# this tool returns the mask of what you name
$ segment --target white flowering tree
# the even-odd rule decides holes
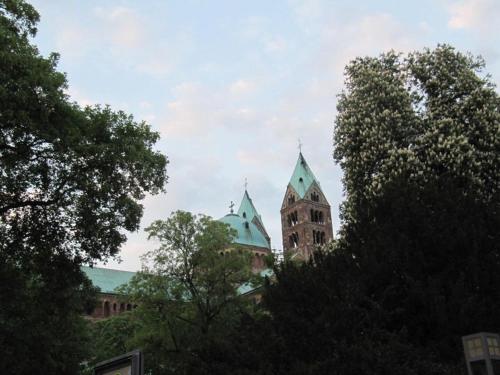
[[[404,55],[392,52],[373,58],[358,58],[347,65],[345,88],[340,95],[334,133],[334,158],[343,169],[346,198],[341,209],[343,223],[337,251],[350,255],[355,261],[362,293],[380,308],[378,321],[381,327],[445,364],[461,368],[460,336],[473,331],[500,331],[497,315],[500,308],[500,133],[500,99],[490,77],[484,71],[484,61],[445,45]]]
[[[334,157],[343,169],[345,189],[348,199],[343,211],[347,220],[359,204],[380,195],[387,183],[402,177],[419,186],[424,186],[446,174],[457,178],[470,191],[476,191],[486,203],[498,194],[500,163],[500,100],[490,77],[483,72],[485,63],[482,59],[463,54],[446,45],[442,45],[434,49],[411,53],[407,56],[391,52],[376,58],[357,58],[346,67],[346,88],[340,95],[334,137]]]

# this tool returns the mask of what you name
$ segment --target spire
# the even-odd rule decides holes
[[[261,221],[260,215],[258,213],[250,197],[249,196],[248,192],[245,188],[245,192],[239,207],[237,214],[242,217],[251,222],[256,216],[257,220]]]
[[[299,155],[294,171],[292,175],[289,183],[295,190],[300,197],[300,198],[304,198],[305,194],[312,184],[315,181],[319,187],[320,186],[319,182],[314,175],[303,156],[300,150]]]
[[[266,238],[269,242],[269,237],[263,223],[261,216],[257,211],[250,197],[246,188],[239,208],[237,212],[238,215],[243,218],[250,222],[254,223]]]

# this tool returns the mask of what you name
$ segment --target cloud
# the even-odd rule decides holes
[[[309,34],[318,32],[321,28],[325,21],[327,14],[325,3],[323,0],[290,0],[289,2],[295,15],[295,18],[298,24],[305,33]]]
[[[80,58],[87,54],[93,43],[95,42],[92,33],[88,28],[78,24],[68,24],[63,24],[61,32],[56,34],[56,38],[55,42],[57,51],[60,52],[63,59],[74,58]]]
[[[253,47],[258,46],[257,50],[272,53],[285,52],[289,47],[289,43],[283,36],[271,31],[271,22],[266,18],[253,16],[247,18],[243,21],[240,34],[246,39],[252,40]]]
[[[498,21],[500,17],[500,2],[496,0],[463,0],[451,2],[448,6],[450,17],[448,21],[448,26],[453,29],[468,29],[477,30],[482,32],[491,31],[494,27],[498,27]]]
[[[255,122],[258,115],[255,110],[251,107],[246,99],[246,95],[256,94],[256,85],[254,81],[247,79],[240,79],[227,86],[210,86],[201,84],[197,82],[184,82],[176,86],[172,91],[173,99],[167,102],[162,116],[160,120],[160,130],[168,137],[189,137],[198,136],[202,137],[214,134],[217,130],[224,129],[230,131],[250,131],[246,125]],[[244,94],[245,98],[239,98]]]
[[[218,108],[216,95],[199,83],[193,82],[185,82],[176,86],[173,90],[174,99],[170,101],[166,104],[166,112],[160,126],[162,131],[168,136],[188,136],[201,135],[209,133],[211,126],[215,124],[215,119]]]
[[[251,80],[245,79],[239,79],[231,84],[229,88],[230,95],[231,94],[239,95],[243,94],[246,94],[254,91],[256,86],[255,82]]]
[[[101,59],[111,59],[115,68],[138,72],[142,75],[150,76],[161,79],[169,75],[180,62],[181,55],[192,46],[190,36],[184,32],[169,34],[168,37],[157,39],[164,25],[151,24],[139,11],[128,7],[118,6],[109,6],[105,7],[96,7],[72,23],[62,20],[61,24],[56,26],[58,31],[55,35],[57,50],[61,52],[63,59],[84,60],[90,58],[96,60],[98,55]]]
[[[337,47],[331,55],[336,61],[337,72],[350,60],[358,56],[376,55],[393,49],[397,51],[409,51],[417,46],[416,36],[412,30],[408,29],[390,14],[386,13],[376,13],[374,14],[366,15],[355,21],[347,25],[341,25],[342,29],[333,27],[326,31],[327,39],[325,48],[330,48]]]
[[[130,8],[119,6],[118,7],[106,8],[99,7],[95,8],[95,13],[104,23],[103,25],[106,31],[103,37],[108,38],[113,46],[121,48],[136,48],[141,46],[144,42],[146,38],[146,23],[141,18],[137,12]]]
[[[71,100],[75,101],[81,106],[91,106],[97,104],[98,104],[98,102],[89,98],[88,96],[84,95],[81,91],[77,89],[73,86],[69,86],[66,91],[66,94],[70,96]]]
[[[271,38],[266,42],[266,50],[270,52],[280,52],[284,51],[288,48],[288,44],[286,40],[282,37],[280,36],[276,36]]]

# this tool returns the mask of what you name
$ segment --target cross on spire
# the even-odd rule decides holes
[[[229,206],[231,215],[233,212],[234,214],[234,210],[233,209],[235,205],[233,201],[232,200]]]
[[[298,144],[299,152],[301,153],[302,146],[303,144],[301,142],[300,137],[298,140]]]
[[[244,186],[246,192],[248,185],[248,183],[247,178],[245,176],[245,181]]]

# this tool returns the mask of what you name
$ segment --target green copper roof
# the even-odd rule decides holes
[[[249,221],[248,218],[244,218],[232,213],[227,215],[219,220],[224,223],[229,224],[229,226],[237,231],[237,235],[233,242],[243,245],[247,245],[266,248],[270,250],[270,245],[264,236],[259,230],[256,225]]]
[[[81,269],[92,282],[94,286],[100,287],[101,292],[106,293],[116,293],[115,289],[120,286],[124,284],[128,283],[135,274],[135,272],[124,271],[109,269],[93,267],[82,266]]]
[[[264,226],[261,216],[257,211],[246,189],[239,208],[237,213],[241,217],[251,222],[255,219],[254,218],[258,221],[262,228],[264,232],[264,236],[268,236]]]
[[[260,221],[260,215],[258,214],[256,209],[250,197],[249,196],[247,191],[245,189],[245,192],[239,208],[237,213],[240,216],[247,219],[247,220],[252,221],[252,219],[256,216]],[[246,217],[242,214],[246,213]]]
[[[248,282],[239,286],[237,290],[238,295],[245,295],[263,286],[261,285],[255,285],[249,282]],[[269,268],[267,268],[259,272],[259,275],[264,278],[265,277],[272,277],[274,274],[273,270]]]
[[[299,194],[300,198],[304,198],[305,194],[312,184],[315,181],[319,187],[319,183],[303,157],[302,153],[300,153],[293,173],[289,183],[290,183],[297,193]]]

